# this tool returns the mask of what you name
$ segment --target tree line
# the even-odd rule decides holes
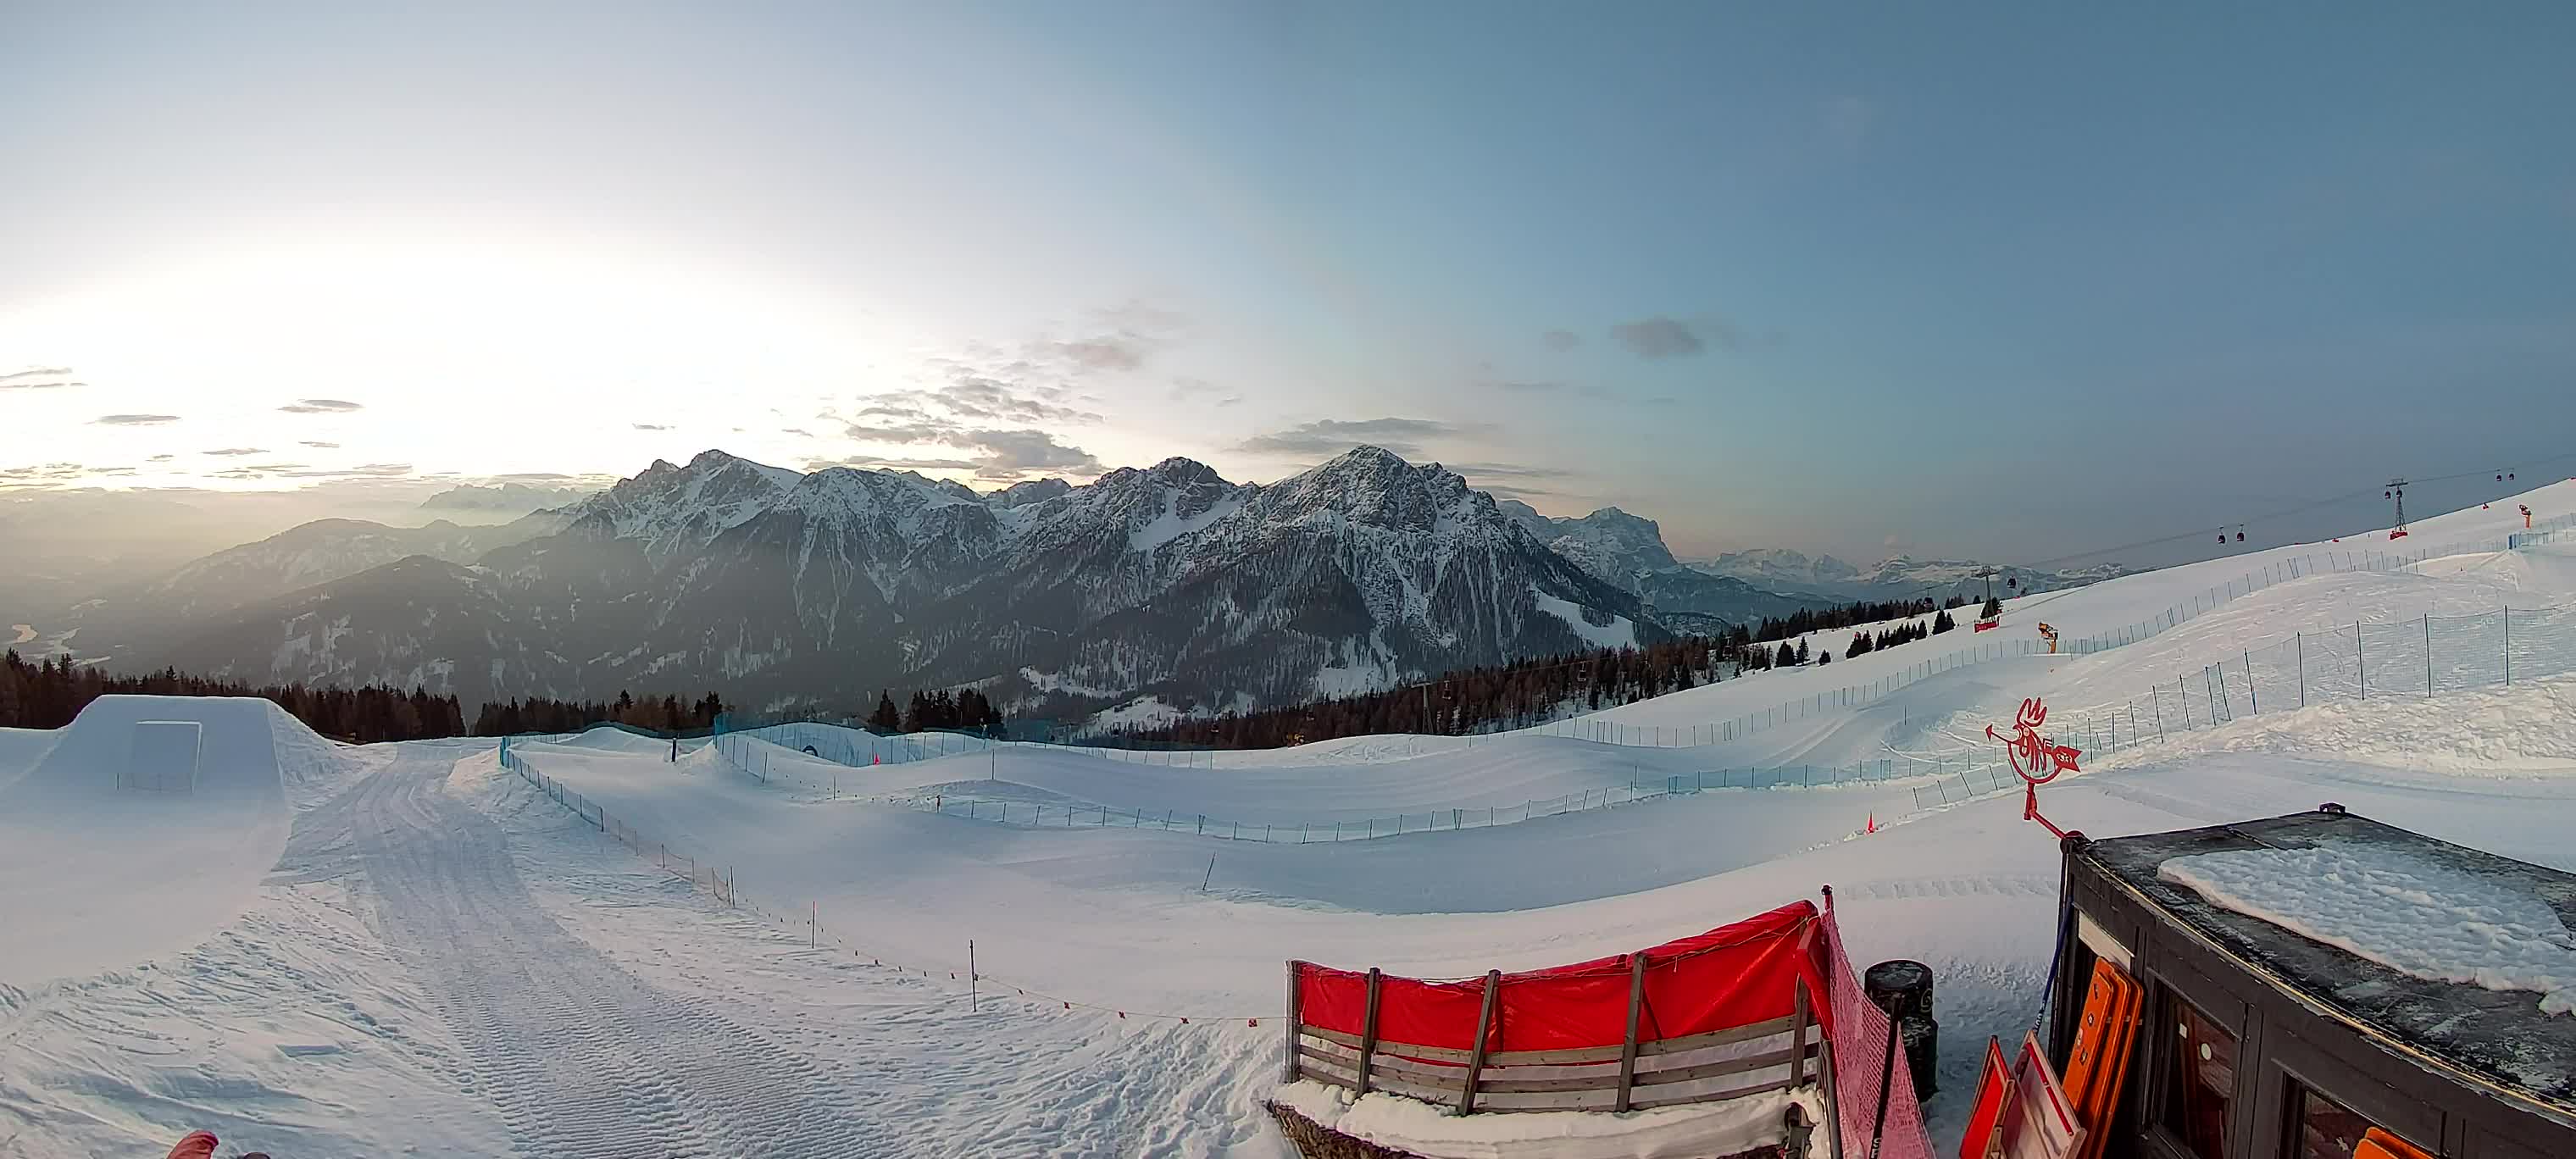
[[[1832,661],[1832,649],[1814,649],[1804,637],[1816,632],[1931,614],[1930,623],[1904,622],[1873,633],[1855,633],[1846,658],[1955,630],[1951,612],[1969,601],[1955,596],[1947,600],[1865,601],[1771,617],[1716,634],[1639,647],[1608,648],[1457,671],[1416,685],[1246,713],[1229,713],[1119,729],[1113,741],[1233,748],[1279,747],[1358,735],[1400,732],[1455,734],[1526,727],[1554,719],[1570,707],[1592,712],[1751,672]]]
[[[1279,747],[1355,735],[1397,732],[1453,734],[1533,725],[1555,717],[1570,703],[1592,710],[1633,702],[1717,680],[1731,664],[1733,642],[1715,637],[1691,637],[1640,647],[1608,648],[1454,671],[1432,681],[1396,689],[1338,697],[1274,709],[1177,720],[1165,724],[1121,730],[1115,737],[1128,741],[1238,748]]]
[[[726,707],[718,693],[710,692],[696,701],[684,702],[674,695],[638,699],[622,689],[614,702],[565,700],[543,697],[514,698],[505,702],[486,702],[478,713],[473,735],[484,736],[577,732],[602,723],[615,723],[645,730],[668,733],[711,728]]]
[[[51,729],[67,726],[87,705],[101,696],[118,694],[208,697],[266,698],[323,736],[359,743],[412,740],[463,735],[464,729],[458,700],[452,695],[371,685],[352,689],[291,684],[259,686],[244,682],[183,674],[172,668],[136,676],[111,675],[96,667],[52,658],[30,663],[13,649],[0,656],[0,727]]]
[[[995,732],[1005,724],[1004,714],[976,688],[966,687],[955,690],[912,691],[906,706],[899,712],[889,692],[881,690],[878,705],[864,718],[868,730],[882,734],[930,731]]]

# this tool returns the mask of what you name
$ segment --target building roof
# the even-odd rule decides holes
[[[2218,826],[2092,841],[2075,856],[2130,887],[2173,921],[2201,935],[2260,978],[2360,1025],[2365,1031],[2425,1053],[2570,1115],[2576,1115],[2576,1014],[2543,1014],[2540,994],[2416,977],[2249,915],[2212,904],[2193,888],[2160,878],[2159,867],[2172,858],[2240,850],[2334,847],[2396,853],[2536,898],[2576,930],[2576,876],[2457,845],[2337,810],[2309,812]]]

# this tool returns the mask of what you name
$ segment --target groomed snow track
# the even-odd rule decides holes
[[[521,1155],[533,1159],[596,1156],[861,1156],[886,1153],[900,1125],[869,1120],[845,1093],[849,1087],[812,1060],[729,1018],[710,1000],[674,997],[633,977],[557,924],[529,896],[500,827],[443,790],[451,760],[434,753],[406,753],[323,808],[344,814],[381,934],[400,958],[417,970],[464,1051],[470,1070],[459,1082],[497,1107]]]

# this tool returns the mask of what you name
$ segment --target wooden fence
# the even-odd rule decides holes
[[[1803,977],[1796,984],[1795,1011],[1787,1017],[1676,1038],[1640,1039],[1648,955],[1632,954],[1625,1040],[1620,1044],[1581,1048],[1501,1052],[1487,1051],[1502,984],[1501,971],[1489,972],[1484,981],[1482,1018],[1471,1050],[1386,1041],[1378,1038],[1381,972],[1369,970],[1364,1033],[1356,1035],[1308,1024],[1299,1008],[1301,962],[1290,960],[1285,1079],[1311,1079],[1363,1093],[1383,1091],[1456,1107],[1460,1115],[1480,1111],[1618,1111],[1717,1101],[1819,1081],[1831,1099],[1831,1048],[1813,1017],[1810,992]]]

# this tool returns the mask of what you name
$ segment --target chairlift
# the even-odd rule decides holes
[[[2245,525],[2239,523],[2235,538],[2236,542],[2244,542],[2246,538],[2245,531]]]

